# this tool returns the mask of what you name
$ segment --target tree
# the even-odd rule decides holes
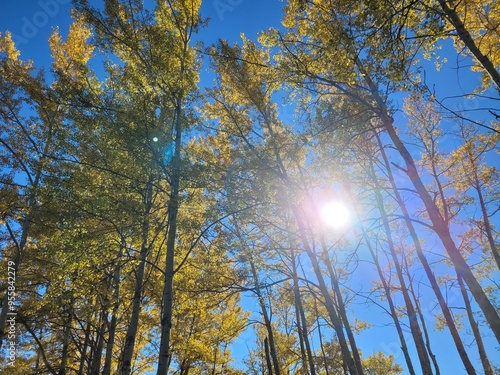
[[[371,355],[364,361],[364,365],[366,369],[367,374],[374,375],[390,374],[394,375],[402,373],[403,369],[398,365],[394,363],[394,355],[385,356],[380,352]]]
[[[224,40],[206,49],[193,41],[205,23],[200,16],[201,0],[176,0],[145,2],[137,0],[107,0],[100,6],[87,0],[75,0],[69,32],[55,30],[48,40],[53,60],[49,73],[36,69],[34,62],[21,60],[9,33],[0,37],[0,212],[0,265],[13,267],[17,274],[16,301],[17,366],[5,373],[92,374],[133,373],[220,374],[400,374],[404,369],[394,362],[401,346],[409,373],[440,374],[448,365],[444,360],[462,361],[466,373],[475,375],[479,360],[486,375],[494,372],[488,334],[500,338],[495,272],[498,268],[498,173],[494,158],[500,132],[494,107],[484,121],[445,105],[427,83],[425,57],[440,66],[439,41],[454,40],[458,53],[472,54],[475,70],[488,72],[477,91],[487,89],[497,73],[498,7],[491,2],[465,1],[361,2],[288,0],[281,29],[265,30],[255,42],[245,37],[233,46]],[[348,206],[352,216],[345,227],[330,227],[321,220],[322,208],[333,200]],[[244,331],[254,335],[242,368],[233,361],[231,347]],[[449,331],[457,352],[440,353],[433,327]],[[9,282],[1,279],[0,337],[9,311]],[[202,56],[208,55],[215,86],[201,91]]]
[[[20,52],[16,50],[10,34],[8,33],[0,38],[0,52],[1,56],[0,67],[2,75],[1,88],[2,103],[0,108],[1,124],[1,159],[3,167],[1,176],[2,186],[2,242],[6,250],[2,258],[12,262],[13,273],[17,274],[28,247],[33,248],[30,244],[31,233],[42,205],[39,196],[46,177],[56,173],[58,166],[50,159],[60,153],[60,145],[64,143],[65,133],[63,126],[64,122],[63,112],[54,99],[42,73],[36,73],[32,62],[25,62],[19,59]],[[9,310],[8,303],[7,287],[5,287],[0,316],[0,345],[3,341],[6,318]],[[31,108],[32,113],[28,115],[24,112],[26,107]],[[38,226],[44,226],[39,221]]]
[[[376,119],[373,126],[382,126],[405,164],[404,170],[414,187],[425,208],[434,229],[454,266],[463,277],[485,315],[490,327],[500,341],[500,320],[495,308],[458,249],[449,229],[449,223],[441,216],[439,208],[427,189],[418,170],[414,159],[397,131],[388,102],[387,94],[403,88],[412,74],[408,69],[418,47],[413,40],[408,41],[394,38],[392,25],[382,23],[381,29],[374,33],[366,33],[371,27],[373,18],[379,21],[384,13],[374,9],[353,7],[342,2],[336,3],[335,7],[326,2],[309,3],[305,6],[299,2],[292,1],[287,8],[284,24],[294,30],[284,37],[275,30],[266,37],[266,43],[274,43],[281,46],[282,52],[280,70],[294,73],[293,84],[299,83],[299,88],[321,93],[323,97],[340,95],[347,100],[358,103],[370,111]],[[387,32],[387,38],[380,38]]]
[[[498,190],[496,185],[498,170],[494,167],[489,166],[483,161],[490,151],[494,149],[499,139],[499,134],[496,133],[491,136],[487,134],[481,134],[460,124],[458,139],[463,139],[463,144],[454,150],[447,161],[448,169],[447,175],[452,181],[454,188],[461,192],[463,201],[468,201],[469,196],[466,192],[473,191],[477,199],[481,213],[481,218],[476,222],[484,236],[488,247],[499,269],[500,269],[500,256],[496,242],[494,231],[490,221],[492,216],[489,212],[489,202],[494,201]]]
[[[483,70],[485,73],[483,79],[483,88],[489,87],[489,78],[495,84],[498,90],[500,90],[500,74],[498,70],[500,63],[500,51],[496,42],[498,40],[499,34],[497,25],[500,19],[500,8],[496,2],[469,1],[460,2],[456,4],[443,0],[438,0],[440,12],[437,12],[443,20],[452,25],[456,32],[456,36],[460,41],[457,45],[463,44],[478,63],[477,70]]]

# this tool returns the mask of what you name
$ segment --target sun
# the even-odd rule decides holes
[[[332,202],[325,205],[321,210],[320,214],[322,219],[324,223],[331,227],[339,228],[347,224],[350,218],[350,214],[348,210],[345,205],[339,202]]]

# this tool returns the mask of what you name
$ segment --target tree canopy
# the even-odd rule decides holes
[[[363,375],[464,373],[494,375],[500,370],[499,239],[500,194],[498,152],[500,137],[500,5],[490,0],[417,0],[413,2],[321,0],[284,0],[280,25],[262,29],[257,39],[242,35],[236,44],[222,37],[212,45],[202,43],[210,20],[204,17],[201,0],[73,0],[69,30],[55,29],[47,42],[52,54],[50,67],[24,58],[10,31],[0,32],[0,260],[0,329],[2,374],[176,374]],[[440,70],[449,69],[449,61],[457,61],[456,82],[440,82]],[[233,10],[239,1],[214,1],[218,14]],[[462,76],[471,83],[472,91],[455,92]],[[465,109],[470,100],[479,105]]]

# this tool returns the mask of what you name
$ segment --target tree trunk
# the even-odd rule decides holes
[[[492,229],[487,210],[486,205],[481,187],[480,180],[478,175],[477,166],[474,164],[472,155],[468,155],[473,173],[474,180],[473,185],[477,193],[483,218],[484,230],[492,253],[498,268],[500,271],[500,255],[497,248],[492,231]]]
[[[342,296],[337,276],[329,259],[327,252],[327,247],[323,236],[321,236],[321,242],[323,250],[323,256],[330,278],[337,301],[338,310],[341,318],[343,322],[353,355],[355,363],[357,368],[362,368],[362,363],[360,354],[356,344],[355,338],[349,323],[345,306]]]
[[[316,255],[310,246],[306,234],[306,228],[302,220],[302,216],[296,207],[294,207],[293,211],[297,224],[300,238],[313,267],[317,279],[321,294],[325,300],[325,306],[327,310],[338,339],[344,362],[352,375],[363,375],[363,369],[358,369],[351,355],[345,336],[343,329],[343,325],[341,320],[336,312],[333,299],[330,294],[317,259]]]
[[[102,375],[110,375],[111,371],[111,367],[113,355],[113,351],[116,331],[117,323],[117,318],[120,302],[119,304],[120,288],[121,260],[123,253],[126,244],[122,244],[119,251],[118,258],[119,263],[116,267],[113,274],[113,283],[114,287],[113,298],[114,301],[113,306],[111,321],[109,325],[108,332],[108,338],[106,346],[106,352],[104,364],[103,371]]]
[[[150,174],[145,190],[144,207],[144,217],[142,225],[142,234],[140,256],[140,262],[136,274],[136,281],[132,303],[132,311],[126,335],[126,339],[120,362],[120,367],[119,372],[123,375],[129,375],[132,370],[132,362],[137,333],[139,325],[139,317],[142,306],[142,299],[145,270],[147,258],[150,252],[149,236],[150,224],[149,218],[152,207],[153,183],[153,176]]]
[[[402,270],[395,248],[389,223],[382,196],[380,192],[381,188],[375,175],[373,169],[372,165],[370,173],[374,187],[374,194],[381,217],[383,225],[387,238],[387,244],[394,264],[401,288],[401,290],[407,311],[410,324],[410,328],[416,347],[422,370],[422,374],[427,375],[432,375],[432,371],[428,354],[426,350],[420,327],[418,323],[417,315],[410,297],[408,291]]]
[[[365,81],[371,92],[374,100],[377,107],[376,111],[384,127],[397,150],[405,162],[406,168],[406,172],[424,205],[431,221],[435,232],[438,236],[443,244],[458,274],[464,279],[476,301],[483,312],[490,327],[494,333],[496,338],[500,343],[500,319],[496,310],[472,272],[470,268],[460,253],[454,242],[448,227],[448,223],[444,221],[436,204],[430,195],[421,179],[412,156],[401,140],[394,126],[394,119],[390,116],[385,103],[378,93],[378,89],[358,59],[355,63],[364,75]]]
[[[362,227],[363,235],[366,240],[366,244],[368,248],[376,266],[379,277],[382,283],[383,288],[388,302],[390,314],[392,318],[396,328],[401,345],[401,349],[403,352],[408,369],[410,375],[416,375],[404,335],[397,313],[396,308],[393,301],[389,284],[388,284],[379,262],[378,257],[373,248],[370,241],[367,236],[364,227]]]
[[[163,295],[163,304],[161,326],[161,334],[157,375],[166,375],[171,360],[170,343],[170,336],[172,325],[173,288],[175,245],[177,230],[177,218],[179,206],[179,194],[181,174],[181,152],[182,120],[182,100],[178,99],[176,104],[174,129],[175,139],[175,148],[172,162],[171,191],[168,204],[168,228],[166,246],[166,260]],[[181,66],[181,72],[185,71]]]
[[[291,252],[293,285],[297,325],[297,326],[301,343],[301,351],[305,370],[305,374],[316,375],[314,360],[308,334],[307,323],[301,297],[298,278],[296,258],[292,247]]]
[[[474,56],[489,75],[494,83],[497,87],[497,90],[500,90],[500,73],[496,69],[493,63],[487,56],[482,53],[462,21],[460,17],[455,10],[449,7],[446,0],[439,0],[439,3],[449,21],[451,22],[457,32],[458,36],[460,39]]]
[[[264,347],[266,363],[269,374],[269,375],[273,375],[273,367],[271,361],[269,347],[268,340],[267,336],[264,340]]]
[[[323,358],[323,362],[325,367],[325,375],[330,375],[329,372],[329,368],[328,370],[329,365],[324,348],[321,330],[321,324],[320,326],[319,316],[317,308],[317,303],[314,299],[314,303],[316,319],[317,324],[319,341],[322,354]]]
[[[416,250],[417,255],[423,267],[427,277],[435,294],[440,306],[447,325],[461,359],[469,375],[476,374],[475,370],[468,356],[450,311],[432,270],[423,251],[421,244],[405,203],[396,185],[389,162],[381,141],[379,135],[375,133],[389,181],[396,200],[403,214],[404,220],[409,232]]]
[[[415,308],[419,317],[422,327],[422,331],[424,336],[425,342],[426,347],[435,370],[435,375],[440,375],[440,371],[439,366],[437,362],[436,357],[431,348],[429,335],[426,326],[425,319],[421,310],[419,300],[414,290],[412,283],[409,283],[409,289],[415,303]],[[406,269],[408,273],[410,272],[407,263],[406,265]]]
[[[87,351],[89,346],[90,340],[90,333],[91,325],[88,321],[85,330],[83,348],[82,346],[81,352],[79,368],[78,374],[80,375],[84,375],[85,373],[85,362],[87,362]]]
[[[302,365],[300,373],[304,375],[309,373],[308,367],[308,358],[305,347],[304,337],[304,333],[302,327],[302,323],[300,315],[297,304],[297,297],[295,293],[295,285],[294,286],[294,300],[295,314],[297,331],[299,340],[299,344],[301,356],[301,361]],[[294,282],[295,283],[295,279]]]
[[[266,339],[269,338],[268,349],[271,357],[275,375],[280,375],[280,367],[276,350],[276,345],[275,345],[273,329],[261,291],[259,284],[259,280],[258,276],[253,259],[249,258],[249,263],[251,267],[253,279],[254,279],[255,289],[263,317],[266,330],[268,335]]]
[[[457,278],[458,282],[464,301],[468,317],[473,333],[477,346],[481,361],[484,371],[485,375],[494,375],[493,371],[486,352],[480,331],[474,317],[471,305],[469,299],[467,291],[463,282],[462,278],[458,276]]]
[[[73,314],[72,309],[72,305],[73,299],[71,299],[70,306],[67,311],[67,319],[65,323],[63,336],[62,343],[61,362],[59,368],[58,375],[66,375],[67,364],[69,353],[69,345],[71,329],[72,316]]]
[[[104,337],[106,329],[107,320],[108,320],[107,306],[104,306],[104,309],[101,315],[101,322],[99,330],[96,332],[97,336],[97,342],[93,353],[91,365],[90,375],[101,375],[101,364],[102,354],[104,346]]]
[[[188,375],[190,370],[191,366],[190,360],[186,359],[184,359],[180,365],[180,370],[179,368],[180,374],[181,375]]]

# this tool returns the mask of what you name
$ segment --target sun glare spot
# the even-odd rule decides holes
[[[337,228],[341,227],[346,224],[349,220],[350,216],[348,209],[342,203],[336,202],[331,202],[323,207],[321,210],[321,217],[324,223],[332,227]]]
[[[153,142],[158,142],[158,137],[153,137]]]

